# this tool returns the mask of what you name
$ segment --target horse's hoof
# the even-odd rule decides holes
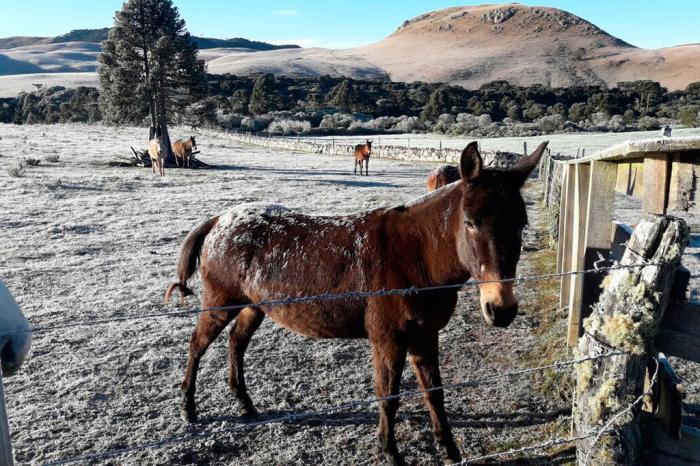
[[[196,409],[193,407],[182,406],[180,409],[180,415],[182,419],[186,422],[191,423],[195,423],[197,422],[197,418]]]
[[[241,417],[249,419],[257,418],[259,414],[257,409],[251,404],[252,405],[247,405],[239,407],[239,412]]]

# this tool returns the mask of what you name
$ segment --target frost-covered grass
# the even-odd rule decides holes
[[[116,155],[129,155],[129,146],[145,147],[146,129],[75,125],[25,126],[0,125],[0,235],[3,239],[0,273],[33,325],[42,326],[106,318],[137,316],[175,308],[161,305],[163,293],[173,278],[178,249],[188,230],[214,215],[250,201],[280,204],[314,214],[342,214],[402,203],[424,193],[424,179],[434,164],[375,160],[367,177],[352,175],[353,158],[286,153],[242,146],[214,137],[198,137],[201,159],[218,167],[211,170],[166,170],[165,179],[152,175],[150,169],[107,167],[106,162]],[[196,319],[191,316],[144,319],[37,333],[27,364],[18,375],[5,381],[13,445],[19,463],[43,463],[91,452],[154,442],[161,439],[233,428],[245,422],[237,417],[234,401],[226,385],[226,334],[216,340],[202,361],[198,381],[199,423],[188,427],[178,414],[179,389],[189,337]],[[315,340],[294,335],[266,320],[254,337],[246,354],[248,388],[264,419],[370,397],[374,389],[367,341]],[[130,453],[98,464],[367,464],[375,461],[376,405],[298,423],[279,423]],[[447,391],[447,410],[458,445],[465,457],[487,453],[497,445],[537,443],[568,422],[563,416],[567,406],[538,394],[527,379]],[[539,315],[531,311],[537,297],[528,286],[517,286],[523,312],[508,330],[486,328],[478,308],[478,293],[468,288],[461,294],[457,314],[441,334],[441,358],[444,382],[455,382],[523,366],[523,356],[535,346]],[[400,447],[412,463],[431,464],[437,457],[428,416],[420,398],[402,400],[397,430]],[[4,169],[26,157],[40,158],[55,153],[60,161],[31,168],[22,179],[9,177]],[[537,225],[538,209],[532,194],[539,188],[535,184],[525,191],[532,225]],[[401,389],[415,389],[415,378],[406,367]],[[172,129],[172,138],[190,134],[189,129]],[[527,229],[525,244],[540,244]],[[530,271],[525,254],[521,271]]]

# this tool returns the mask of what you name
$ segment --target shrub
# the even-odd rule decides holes
[[[396,125],[392,129],[396,131],[403,132],[413,132],[422,130],[424,127],[423,123],[421,122],[419,118],[414,116],[410,117],[404,116],[400,116]]]
[[[432,126],[432,131],[442,133],[448,133],[456,121],[455,115],[450,114],[443,114],[438,117],[437,121],[433,127]]]
[[[355,119],[352,114],[340,113],[334,113],[332,114],[328,114],[323,117],[319,126],[321,128],[335,129],[340,128],[349,128],[354,121],[355,123]]]
[[[44,159],[46,162],[53,163],[58,163],[59,161],[60,156],[59,155],[54,153],[55,154],[49,154],[44,157]]]
[[[562,115],[557,114],[553,115],[548,115],[543,117],[539,119],[536,123],[543,132],[548,133],[552,133],[562,128],[564,124],[564,119]]]
[[[699,121],[698,116],[699,115],[697,107],[690,106],[686,106],[681,108],[678,113],[678,117],[682,125],[688,127],[693,127],[697,125]]]
[[[623,132],[626,128],[624,117],[621,115],[613,115],[608,123],[608,130],[615,132]]]
[[[32,158],[25,158],[24,161],[24,165],[29,166],[38,166],[40,163],[40,159]]]
[[[282,119],[273,121],[268,127],[268,131],[276,133],[289,134],[297,134],[309,132],[311,128],[311,122],[304,120],[286,119]]]
[[[656,118],[647,116],[644,116],[639,119],[638,126],[639,130],[643,131],[647,131],[658,130],[660,126]]]
[[[15,178],[24,176],[24,165],[20,162],[15,162],[6,168],[6,170],[7,174],[11,177]]]

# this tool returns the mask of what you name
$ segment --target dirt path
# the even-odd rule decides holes
[[[340,214],[400,203],[424,193],[424,178],[433,165],[377,160],[370,169],[370,178],[351,175],[351,159],[280,153],[243,147],[214,138],[200,141],[203,159],[221,167],[217,171],[168,171],[164,180],[153,178],[148,170],[107,168],[102,163],[117,151],[143,140],[142,130],[73,125],[0,127],[0,235],[4,239],[0,273],[33,323],[40,326],[118,316],[135,316],[163,310],[159,303],[166,284],[171,281],[179,245],[188,229],[229,206],[248,201],[270,201],[318,214]],[[278,423],[245,429],[225,383],[227,350],[226,338],[218,338],[204,358],[198,378],[200,423],[188,427],[179,419],[177,399],[193,317],[141,320],[60,330],[37,335],[28,364],[17,377],[6,381],[13,444],[19,463],[45,463],[84,454],[241,427],[243,430],[131,452],[98,464],[375,464],[375,405],[294,423]],[[248,388],[264,419],[373,396],[368,344],[364,341],[313,340],[290,333],[265,320],[247,352]],[[544,394],[532,387],[545,387],[557,378],[551,374],[448,391],[446,396],[448,412],[458,444],[465,458],[567,435],[568,403],[549,391]],[[560,324],[562,316],[551,310],[552,286],[518,285],[523,312],[507,331],[486,327],[479,313],[476,295],[470,289],[460,293],[458,311],[440,337],[443,380],[447,383],[491,375],[550,358],[537,331]],[[421,399],[406,399],[400,408],[397,432],[400,447],[411,464],[437,464],[437,457],[427,413]],[[539,210],[540,187],[533,182],[525,191],[531,225],[526,232],[524,256],[518,273],[526,274],[551,266]],[[22,178],[9,178],[4,169],[18,153],[36,158],[54,152],[61,156],[59,164],[42,163]],[[401,390],[416,389],[414,376],[406,368]],[[566,461],[567,452],[551,461]]]

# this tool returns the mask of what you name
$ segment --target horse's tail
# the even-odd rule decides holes
[[[184,302],[184,297],[194,294],[192,290],[186,286],[188,279],[193,275],[196,270],[201,251],[205,238],[218,221],[218,217],[214,217],[197,227],[188,234],[181,248],[177,266],[177,272],[178,282],[173,283],[168,287],[164,299],[165,304],[169,301],[174,290],[177,289],[181,295],[181,302]]]

